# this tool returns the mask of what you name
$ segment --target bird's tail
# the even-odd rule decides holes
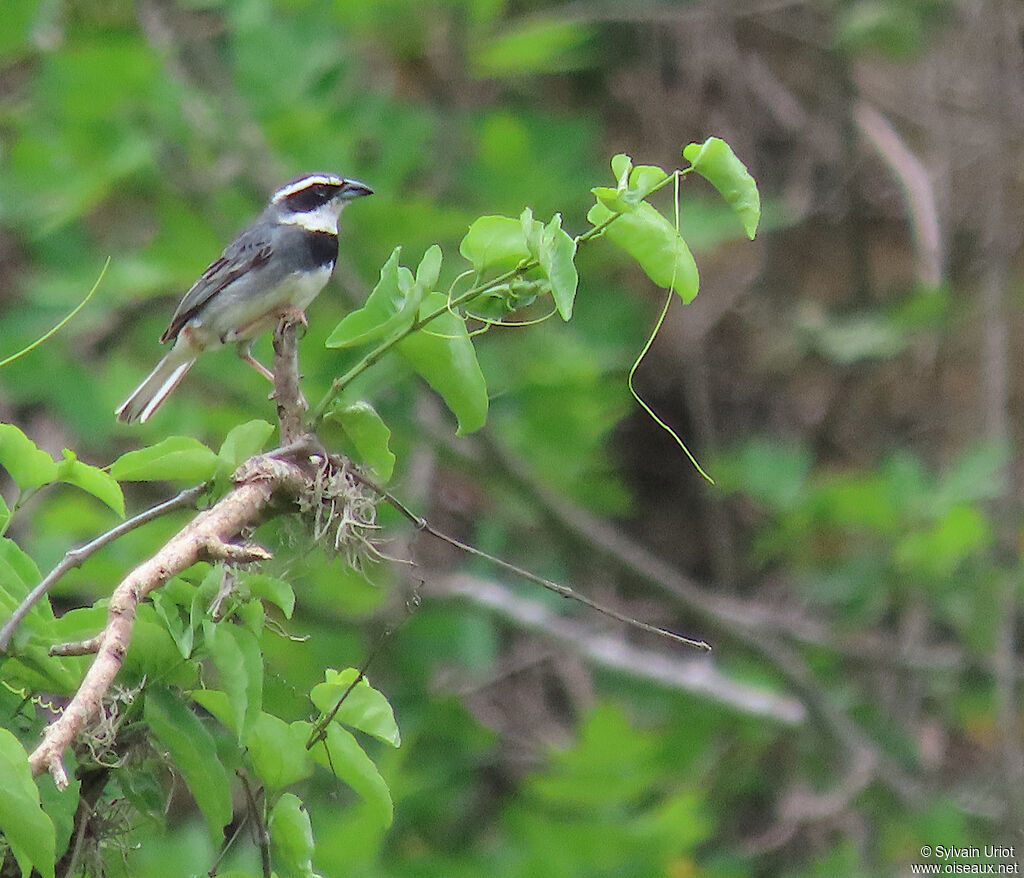
[[[115,412],[118,419],[127,423],[138,421],[142,423],[146,422],[180,382],[190,368],[195,363],[196,357],[187,352],[172,349],[164,356],[153,370]]]

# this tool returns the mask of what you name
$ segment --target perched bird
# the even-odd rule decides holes
[[[360,182],[325,173],[312,173],[295,179],[278,188],[259,217],[230,243],[220,258],[211,264],[183,297],[160,341],[175,340],[172,348],[116,412],[118,420],[146,422],[178,384],[203,351],[235,342],[240,357],[272,381],[274,375],[251,355],[253,340],[288,316],[304,321],[304,312],[326,284],[333,271],[338,253],[338,219],[343,206],[353,199],[372,194],[372,188]]]

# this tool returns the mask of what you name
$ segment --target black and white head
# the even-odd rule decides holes
[[[277,223],[298,225],[309,231],[337,234],[338,217],[346,203],[356,198],[372,194],[373,190],[364,183],[327,173],[313,173],[298,177],[281,186],[271,197],[268,209]]]

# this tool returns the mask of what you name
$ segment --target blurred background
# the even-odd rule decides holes
[[[374,754],[396,798],[395,824],[385,832],[350,791],[323,780],[305,790],[318,843],[315,866],[327,876],[666,876],[869,876],[909,874],[922,846],[1010,845],[1024,855],[1024,730],[1020,715],[1021,473],[1014,451],[1021,416],[1024,141],[1024,6],[1017,0],[710,0],[679,3],[509,0],[4,0],[0,24],[0,357],[22,348],[83,298],[109,254],[113,262],[97,296],[58,338],[0,374],[0,414],[56,455],[66,446],[100,466],[140,443],[188,433],[216,447],[235,423],[274,416],[263,382],[228,351],[205,357],[155,419],[143,427],[117,425],[111,412],[158,359],[157,339],[182,293],[281,182],[308,169],[340,172],[370,183],[377,193],[344,214],[337,276],[312,308],[301,360],[313,401],[352,360],[321,343],[346,310],[364,299],[394,245],[413,266],[434,241],[449,254],[442,280],[455,278],[457,243],[478,214],[560,211],[571,233],[584,231],[591,186],[610,184],[613,153],[674,169],[685,143],[726,138],[759,182],[765,213],[754,244],[708,186],[686,179],[680,219],[703,276],[698,300],[673,310],[635,379],[639,393],[682,436],[718,483],[709,486],[628,394],[625,377],[656,317],[664,294],[603,244],[583,250],[576,319],[488,333],[477,344],[494,401],[486,430],[459,440],[443,406],[396,361],[384,360],[357,388],[394,430],[395,492],[442,529],[629,614],[711,642],[710,657],[634,632],[417,536],[382,509],[386,554],[418,562],[351,572],[287,524],[264,536],[279,549],[268,571],[294,582],[299,606],[284,638],[265,642],[269,701],[280,715],[306,715],[304,694],[328,666],[358,665],[383,637],[368,677],[394,704],[404,746]],[[42,569],[116,520],[99,502],[71,490],[38,507],[16,535]],[[208,870],[212,857],[203,824],[184,806],[167,835],[108,849],[110,874],[180,875]],[[134,532],[61,581],[57,608],[94,602],[186,519],[179,516]],[[170,495],[142,485],[128,499],[133,510]]]

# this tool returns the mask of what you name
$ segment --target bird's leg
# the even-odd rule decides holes
[[[237,349],[239,357],[273,384],[276,380],[273,372],[261,363],[252,355],[251,350],[255,340],[249,340],[239,345]]]

